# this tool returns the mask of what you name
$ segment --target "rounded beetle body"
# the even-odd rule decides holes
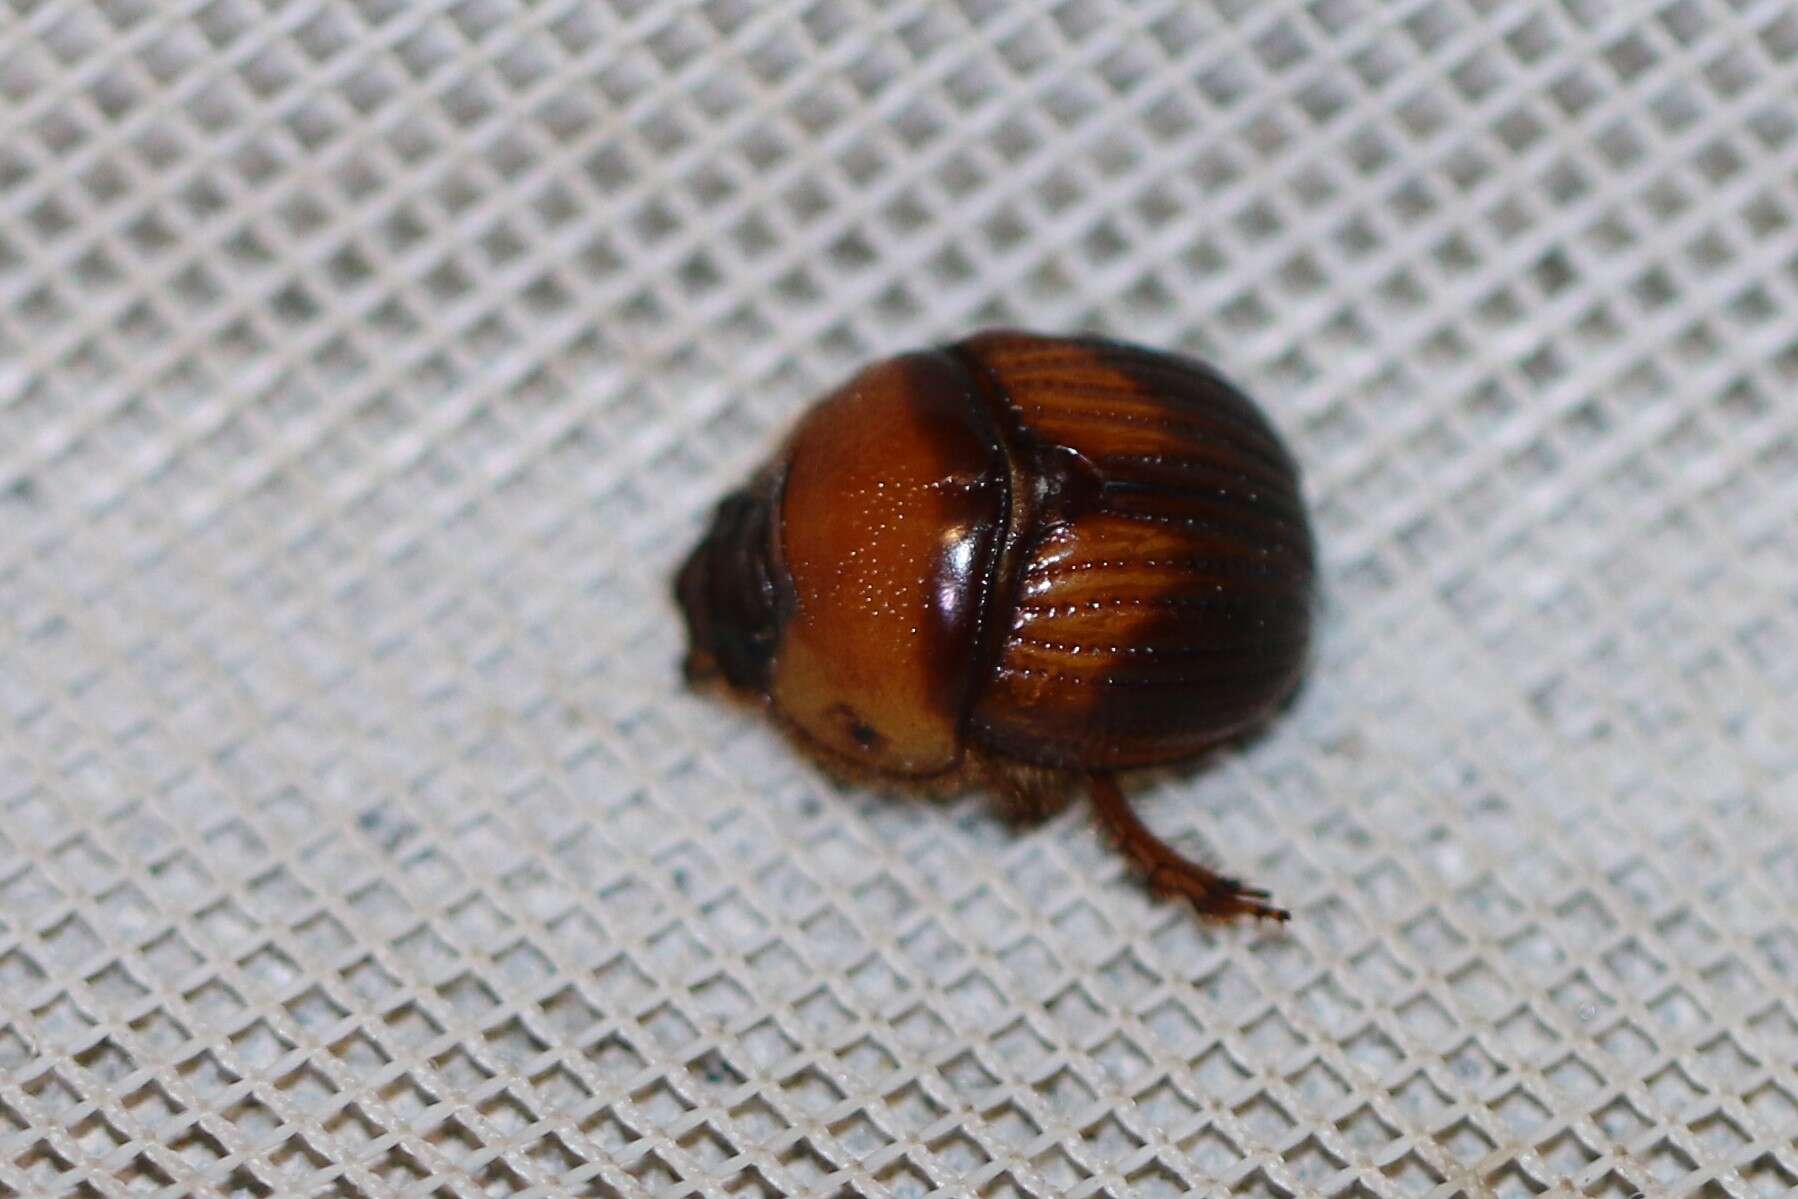
[[[1293,459],[1258,407],[1206,365],[1109,340],[991,332],[872,365],[815,404],[755,480],[722,502],[710,531],[682,568],[675,589],[689,628],[688,676],[720,675],[733,689],[764,701],[798,739],[826,759],[880,775],[915,780],[962,778],[972,770],[1015,793],[1078,778],[1093,780],[1100,813],[1158,889],[1190,893],[1206,911],[1279,915],[1246,889],[1182,862],[1212,880],[1200,897],[1120,803],[1106,804],[1110,771],[1183,760],[1266,719],[1297,683],[1307,653],[1315,583],[1314,548]]]

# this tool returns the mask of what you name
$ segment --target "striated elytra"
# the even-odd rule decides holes
[[[1084,786],[1102,823],[1157,893],[1185,895],[1206,915],[1287,917],[1260,892],[1184,859],[1136,820],[1113,772],[1186,759],[1267,719],[1296,685],[1307,655],[1315,588],[1314,546],[1293,459],[1257,405],[1206,364],[1114,341],[996,331],[870,365],[808,410],[771,461],[723,503],[675,582],[689,634],[688,679],[714,679],[763,704],[797,741],[829,766],[932,785],[985,785],[1017,815],[1045,812]]]

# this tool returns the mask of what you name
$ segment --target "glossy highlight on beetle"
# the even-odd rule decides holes
[[[1294,461],[1261,410],[1206,364],[1111,340],[996,331],[872,364],[808,409],[768,465],[720,503],[709,531],[682,566],[674,588],[689,631],[688,678],[715,679],[766,707],[800,744],[831,766],[932,785],[985,784],[1016,814],[1046,811],[1084,787],[1101,822],[1156,892],[1184,895],[1207,915],[1286,917],[1259,892],[1183,859],[1136,820],[1113,772],[1186,759],[1265,721],[1298,683],[1308,651],[1315,586],[1315,551]]]

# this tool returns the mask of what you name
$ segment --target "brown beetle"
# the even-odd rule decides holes
[[[1086,785],[1097,816],[1157,893],[1186,895],[1206,915],[1287,917],[1260,892],[1185,859],[1139,823],[1112,772],[1188,758],[1265,720],[1296,685],[1307,652],[1314,592],[1314,548],[1292,457],[1252,401],[1205,364],[1112,341],[987,331],[956,344],[888,359],[864,370],[809,409],[770,464],[720,504],[709,532],[681,568],[675,590],[689,629],[688,679],[722,678],[733,690],[763,702],[796,739],[826,763],[883,777],[934,783],[987,782],[1020,816],[1051,810],[1078,785]]]

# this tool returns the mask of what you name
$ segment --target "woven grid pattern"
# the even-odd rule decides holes
[[[1783,1194],[1798,1185],[1798,7],[1754,0],[1266,0],[1055,3],[269,0],[8,0],[0,20],[0,1194],[1179,1195]],[[752,465],[802,404],[862,360],[995,323],[1108,332],[1213,357],[1264,401],[1306,465],[1330,590],[1319,661],[1297,709],[1259,743],[1136,788],[1146,819],[1290,904],[1290,928],[1215,930],[1145,896],[1075,812],[1014,836],[977,799],[935,805],[827,783],[749,715],[680,692],[668,575],[716,496]]]

